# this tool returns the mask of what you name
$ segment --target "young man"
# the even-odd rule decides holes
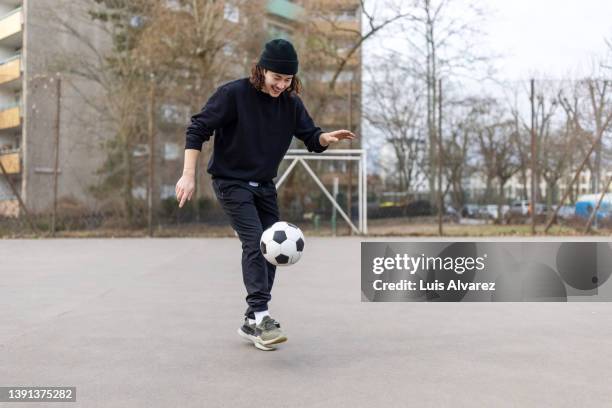
[[[266,350],[273,349],[272,345],[288,340],[278,324],[269,314],[268,307],[275,275],[275,266],[266,261],[259,249],[259,241],[263,231],[279,220],[276,188],[272,180],[277,176],[279,164],[289,148],[293,135],[303,141],[309,151],[321,153],[330,145],[344,139],[352,139],[356,136],[347,129],[326,133],[314,124],[298,95],[301,84],[296,74],[298,70],[298,59],[293,45],[285,40],[278,39],[267,42],[258,62],[252,68],[251,77],[239,79],[220,86],[207,102],[201,112],[193,116],[186,132],[185,161],[183,174],[175,188],[180,207],[191,198],[195,188],[194,178],[197,159],[203,144],[215,133],[213,153],[206,169],[212,175],[212,186],[216,196],[228,217],[242,244],[242,274],[247,293],[247,305],[244,324],[238,331],[240,335],[254,342],[257,347]]]

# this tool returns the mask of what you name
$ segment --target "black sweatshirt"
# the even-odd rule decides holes
[[[207,170],[213,177],[229,178],[260,182],[269,181],[276,177],[279,165],[290,145],[293,135],[303,141],[309,151],[319,153],[327,150],[319,142],[319,136],[323,131],[314,124],[299,96],[289,94],[285,91],[277,98],[256,89],[246,77],[221,85],[206,103],[201,112],[192,116],[191,123],[187,128],[185,149],[201,150],[203,142],[208,141],[215,131],[214,147]]]

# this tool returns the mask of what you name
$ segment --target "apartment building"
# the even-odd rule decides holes
[[[98,182],[100,177],[96,172],[103,166],[106,155],[101,145],[114,134],[103,128],[96,108],[85,103],[85,96],[96,97],[96,85],[75,77],[58,76],[63,53],[68,49],[73,57],[83,48],[83,57],[87,53],[82,41],[57,28],[52,19],[61,18],[70,20],[71,8],[84,3],[65,0],[0,0],[0,162],[6,173],[0,173],[0,216],[18,216],[23,213],[18,200],[18,196],[30,213],[48,212],[53,203],[54,183],[57,178],[57,196],[59,200],[68,200],[90,210],[96,210],[100,203],[91,195],[90,188]],[[184,129],[193,108],[171,100],[159,100],[156,127],[158,153],[154,195],[160,199],[172,198],[183,157]],[[253,38],[252,55],[242,55],[226,74],[236,77],[248,74],[248,67],[266,40],[280,37],[299,42],[303,17],[311,3],[285,0],[258,0],[263,17],[250,18],[262,25],[263,36]],[[326,129],[351,128],[359,133],[360,125],[361,57],[358,52],[351,59],[339,79],[328,110],[316,122]],[[338,24],[357,28],[361,26],[359,4],[356,0],[328,1],[321,2]],[[108,39],[85,20],[74,19],[73,27],[88,38],[88,42],[101,50],[110,45]],[[333,73],[334,65],[318,65],[314,74],[302,71],[308,64],[301,64],[301,75],[308,80],[308,88],[325,87]],[[245,19],[252,17],[235,2],[227,0],[225,4],[224,21],[246,31]],[[133,196],[144,199],[146,192],[146,177],[134,184]],[[222,50],[227,57],[234,56],[239,47],[228,42]],[[136,146],[133,156],[145,159],[148,154],[146,146]],[[346,52],[350,41],[338,35],[338,52]],[[343,177],[343,163],[331,170]],[[168,1],[168,8],[180,10],[179,3]],[[207,95],[201,95],[203,104]],[[303,62],[309,57],[301,55]],[[56,173],[56,147],[58,160]],[[255,2],[248,2],[252,9]]]
[[[83,45],[79,40],[57,30],[59,19],[70,16],[71,2],[64,0],[37,1],[33,0],[0,0],[0,161],[6,172],[0,172],[0,216],[18,216],[24,212],[19,204],[18,196],[30,213],[47,212],[53,202],[54,178],[57,173],[57,196],[72,199],[94,208],[96,203],[87,190],[96,180],[95,170],[101,165],[103,159],[100,150],[102,132],[97,132],[96,110],[83,102],[83,96],[97,92],[92,84],[80,83],[77,79],[63,77],[58,74],[63,53],[67,50],[78,54]],[[73,26],[88,37],[91,44],[103,46],[103,36],[88,25],[75,19]],[[58,150],[56,171],[56,146]]]
[[[9,182],[12,182],[15,186],[20,187],[22,179],[22,164],[20,159],[22,124],[22,47],[23,13],[20,1],[1,1],[0,6],[0,162],[4,169],[4,173],[0,172],[0,214],[13,215],[18,215],[18,204],[15,196],[11,190]]]
[[[293,42],[298,48],[302,45],[305,19],[303,14],[308,12],[313,2],[281,0],[256,0],[258,5],[263,11],[262,15],[249,16],[247,11],[240,7],[240,3],[227,0],[224,9],[224,19],[227,24],[234,24],[246,30],[246,20],[252,17],[263,25],[257,29],[251,25],[253,37],[251,48],[241,49],[229,41],[222,49],[226,57],[230,57],[239,51],[247,53],[238,59],[243,64],[228,64],[228,77],[236,78],[248,75],[251,62],[256,59],[265,41],[275,38],[284,38]],[[333,130],[351,127],[355,132],[360,133],[361,123],[361,51],[353,55],[338,79],[335,92],[329,99],[329,107],[325,113],[316,118],[318,125],[325,129]],[[161,199],[170,198],[174,195],[174,185],[183,160],[182,150],[185,124],[189,118],[190,112],[188,107],[168,102],[163,104],[160,116],[161,157],[163,164],[161,173]],[[334,42],[339,53],[346,53],[355,39],[339,34],[334,34],[335,30],[326,19],[330,18],[339,27],[360,30],[361,24],[361,13],[359,0],[318,0],[317,11],[324,11],[326,17],[317,22],[319,30]],[[311,112],[316,105],[316,100],[308,100],[312,92],[327,92],[326,88],[333,75],[335,66],[331,60],[325,65],[320,64],[314,66],[308,64],[309,55],[300,53],[300,75],[307,90],[303,96]],[[330,167],[322,176],[325,183],[331,183],[332,177],[340,177],[340,185],[348,184],[346,162],[326,163]],[[213,197],[206,174],[202,173],[205,179],[201,180],[200,191],[204,196]],[[357,140],[352,143],[352,148],[359,148],[361,140]],[[356,190],[357,174],[355,169],[353,184]],[[145,189],[142,185],[138,193],[144,197]],[[202,156],[206,156],[209,151],[205,144]],[[299,141],[295,141],[294,147],[303,148]],[[203,158],[199,165],[205,166],[207,161]],[[203,94],[202,103],[207,98]],[[249,3],[250,7],[254,7],[254,3]],[[350,147],[347,144],[339,147]]]
[[[358,41],[361,30],[361,11],[360,2],[355,0],[331,0],[297,1],[276,0],[268,3],[268,16],[266,24],[271,37],[284,37],[295,40],[298,44],[314,40],[308,36],[319,36],[318,41],[325,43],[325,50],[332,55],[318,54],[314,46],[314,55],[301,54],[301,74],[305,87],[304,98],[318,125],[325,130],[349,129],[361,136],[361,62],[361,48],[351,55],[338,77],[333,91],[328,89],[339,64],[337,57],[346,57],[352,46]],[[340,186],[348,187],[350,179],[356,189],[356,169],[351,173],[348,169],[346,161],[331,161],[320,164],[326,168],[320,171],[321,180],[330,186],[337,177]],[[361,137],[353,141],[336,146],[333,148],[351,148],[356,149],[361,147]],[[310,13],[308,20],[309,27],[303,27],[301,13]],[[325,109],[317,109],[321,95],[325,95]],[[302,148],[299,142],[295,142],[295,147]],[[303,47],[311,52],[312,48]]]

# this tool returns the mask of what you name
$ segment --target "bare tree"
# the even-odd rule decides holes
[[[571,165],[573,162],[574,152],[577,146],[578,142],[571,130],[571,124],[566,122],[563,127],[552,132],[547,132],[543,143],[545,147],[545,153],[540,164],[541,172],[542,176],[546,182],[547,188],[546,196],[547,198],[547,207],[552,208],[553,204],[558,202],[557,197],[557,187],[559,183],[571,169]]]
[[[183,0],[171,8],[166,1],[157,0],[152,3],[135,51],[141,59],[143,67],[149,67],[160,89],[158,98],[164,101],[165,105],[174,109],[178,117],[172,123],[166,123],[165,138],[181,145],[184,141],[184,128],[190,115],[200,110],[206,99],[218,85],[245,74],[249,70],[255,50],[259,51],[264,34],[263,15],[265,8],[261,0],[236,0],[230,3],[201,0]],[[204,166],[199,166],[196,175],[195,209],[196,221],[200,216],[198,203],[201,198],[209,179]],[[212,149],[212,145],[208,143],[203,146],[201,158],[206,160]]]
[[[364,118],[382,134],[386,143],[392,146],[395,156],[395,168],[398,179],[398,190],[407,194],[412,192],[414,178],[419,170],[419,160],[422,155],[424,140],[421,132],[422,124],[420,120],[423,110],[423,91],[418,82],[408,83],[397,76],[399,72],[390,64],[385,64],[370,72],[372,80],[368,85],[366,93],[369,102],[364,112]]]
[[[593,115],[593,120],[595,124],[595,134],[603,133],[606,130],[603,128],[606,114],[608,110],[612,110],[610,95],[612,86],[612,82],[605,80],[589,80],[587,83],[589,98]],[[602,146],[602,137],[596,143],[595,147],[594,168],[594,177],[591,178],[591,188],[593,193],[599,192],[602,187],[601,182]]]
[[[190,114],[200,109],[206,97],[221,82],[247,71],[247,54],[253,55],[252,50],[243,47],[261,47],[250,42],[262,38],[261,1],[236,0],[233,4],[241,7],[242,23],[228,20],[224,2],[212,2],[204,0],[183,0],[175,2],[151,0],[118,1],[112,0],[92,0],[75,3],[73,13],[67,14],[54,13],[53,21],[63,33],[77,39],[87,51],[87,55],[78,55],[67,49],[58,58],[60,70],[70,75],[98,85],[101,91],[92,98],[83,92],[83,101],[98,110],[109,130],[116,135],[106,144],[107,160],[98,173],[102,181],[91,189],[93,194],[102,199],[112,197],[111,191],[121,191],[124,212],[130,224],[135,220],[133,190],[155,167],[145,160],[134,158],[134,149],[148,142],[157,127],[141,119],[153,115],[153,123],[161,102],[153,109],[149,107],[159,101],[177,108],[180,113],[174,134],[178,143],[184,141],[184,128]],[[107,46],[99,47],[79,28],[94,25],[107,41]],[[149,181],[147,191],[152,195],[153,184]],[[225,68],[236,67],[236,73]],[[145,157],[153,156],[155,152],[148,152]],[[210,147],[206,146],[203,156]],[[156,92],[150,92],[153,85]]]
[[[463,186],[463,181],[465,173],[467,157],[469,149],[470,133],[466,127],[460,125],[450,131],[450,137],[445,141],[444,156],[444,164],[446,171],[448,183],[450,187],[452,204],[455,209],[460,210],[465,203],[465,194]]]
[[[437,114],[438,101],[440,97],[437,85],[440,79],[451,79],[455,76],[465,74],[469,69],[471,76],[475,73],[478,66],[489,61],[493,57],[478,54],[476,50],[482,50],[482,47],[476,47],[475,42],[484,34],[479,29],[486,13],[481,8],[477,7],[475,2],[460,0],[416,0],[410,4],[412,18],[404,24],[405,39],[416,58],[420,60],[422,68],[410,74],[416,74],[426,85],[427,103],[428,162],[429,160],[428,175],[430,196],[433,203],[435,195],[436,168],[432,164],[437,162],[435,143],[438,123]]]
[[[549,154],[549,148],[541,148],[547,146],[547,141],[549,137],[554,116],[558,107],[557,90],[548,83],[535,82],[538,86],[538,90],[535,96],[535,106],[534,129],[537,143],[536,148],[537,155],[536,160],[538,164],[548,160],[546,156]],[[514,84],[512,91],[514,100],[510,104],[510,110],[514,125],[514,141],[517,151],[520,163],[519,173],[522,186],[522,196],[525,200],[529,197],[528,188],[528,178],[527,173],[530,168],[531,158],[531,123],[520,112],[518,101],[519,90]],[[542,177],[541,166],[538,165],[535,176],[536,194],[536,202],[540,200],[543,195],[540,189],[540,181]]]
[[[477,166],[470,166],[470,160],[474,155],[473,143],[477,138],[477,134],[479,127],[478,123],[480,112],[481,100],[469,97],[449,102],[446,109],[446,115],[449,129],[447,133],[449,135],[444,142],[444,165],[446,176],[450,190],[452,204],[455,209],[459,210],[464,206],[466,197],[463,184],[465,177]]]
[[[589,146],[587,151],[569,183],[567,189],[560,202],[561,204],[565,203],[574,184],[593,153],[601,142],[603,136],[612,122],[612,105],[606,97],[595,97],[597,89],[606,90],[610,90],[609,81],[602,80],[609,84],[597,86],[594,79],[588,79],[576,83],[577,87],[572,88],[575,92],[580,90],[586,88],[590,99],[591,114],[591,118],[595,118],[601,115],[600,120],[600,125],[591,126],[587,123],[588,113],[579,109],[581,105],[576,102],[572,103],[566,93],[560,92],[559,97],[559,101],[568,116],[568,120],[572,123],[575,132],[580,135],[584,145]],[[560,205],[553,212],[550,217],[545,228],[544,232],[547,232],[555,221]],[[579,97],[574,94],[572,100],[577,101]],[[589,132],[589,127],[594,130]]]
[[[144,0],[137,0],[130,2],[102,0],[73,3],[71,13],[54,13],[50,21],[60,33],[69,36],[81,46],[76,49],[67,49],[58,54],[53,64],[58,70],[66,74],[75,91],[83,97],[83,103],[88,104],[98,113],[106,128],[113,136],[105,141],[103,146],[107,154],[105,162],[97,171],[101,181],[96,185],[90,187],[90,191],[96,198],[113,203],[114,196],[113,192],[117,192],[122,202],[122,213],[131,226],[137,219],[133,191],[136,179],[142,173],[146,174],[146,162],[135,159],[135,148],[147,140],[147,125],[141,118],[146,117],[147,104],[142,103],[149,89],[147,72],[134,51],[141,29],[139,18],[149,12],[151,3]],[[83,27],[94,27],[105,46],[100,47],[96,38],[83,31]],[[84,88],[95,87],[101,91],[94,93],[79,90],[81,84]]]
[[[352,6],[342,2],[334,3],[323,0],[316,0],[305,3],[304,22],[301,26],[301,32],[297,40],[301,43],[301,47],[309,56],[306,67],[315,68],[327,67],[332,71],[330,78],[323,77],[316,69],[310,69],[310,75],[316,80],[324,79],[326,87],[312,97],[316,99],[316,104],[311,114],[316,120],[327,111],[329,100],[333,98],[340,76],[346,69],[351,60],[357,56],[363,44],[385,28],[399,21],[412,18],[411,11],[403,11],[399,6],[391,5],[386,9],[386,13],[378,13],[375,4],[373,9],[366,7],[365,0],[360,0],[358,10],[366,20],[362,26],[368,27],[363,30],[361,26],[348,25],[342,21],[341,12],[347,10],[347,5],[352,12]]]
[[[498,103],[494,100],[489,100],[483,106],[484,120],[478,133],[478,138],[480,154],[482,161],[487,182],[487,192],[485,195],[490,198],[494,195],[491,194],[494,181],[497,185],[498,222],[501,218],[502,214],[502,206],[505,201],[505,186],[510,178],[520,169],[520,161],[514,144],[516,139],[514,121],[510,119],[504,119],[504,112],[500,110]]]

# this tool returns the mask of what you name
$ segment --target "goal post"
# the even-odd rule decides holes
[[[322,153],[312,153],[304,149],[289,149],[283,160],[292,160],[285,172],[277,179],[276,186],[277,189],[281,186],[291,172],[296,167],[298,163],[302,165],[318,186],[330,202],[355,233],[364,235],[367,234],[367,152],[363,149],[339,149],[327,150]],[[327,160],[354,161],[358,161],[358,225],[356,226],[341,207],[334,199],[332,195],[327,189],[308,163],[309,160]],[[348,181],[352,184],[352,179]]]

